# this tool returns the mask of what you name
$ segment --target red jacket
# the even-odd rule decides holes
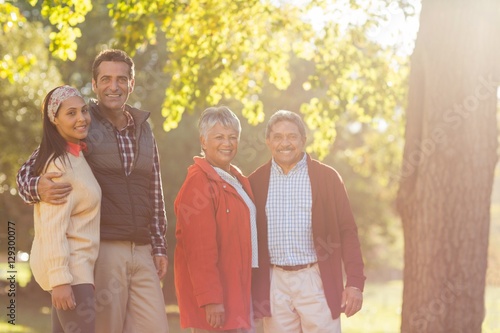
[[[244,201],[233,187],[224,181],[204,158],[194,157],[194,164],[189,167],[187,176],[175,200],[176,228],[176,245],[174,263],[174,275],[180,315],[181,327],[187,327],[214,330],[206,321],[204,305],[215,303],[224,303],[226,323],[220,330],[248,328],[250,324],[251,286],[251,246],[250,213]],[[232,165],[231,170],[249,195],[253,199],[249,181]]]
[[[363,271],[364,266],[358,238],[357,229],[343,182],[336,170],[307,156],[308,172],[310,178],[312,194],[312,224],[314,243],[317,255],[321,278],[323,283],[325,295],[333,318],[338,318],[341,311],[341,298],[343,289],[342,264],[344,265],[347,279],[346,285],[356,287],[363,290],[365,278]],[[252,292],[254,308],[256,318],[271,316],[270,305],[270,265],[268,247],[267,222],[265,211],[270,176],[271,162],[268,162],[252,173],[249,178],[256,201],[259,254],[259,268],[254,269],[252,280]]]

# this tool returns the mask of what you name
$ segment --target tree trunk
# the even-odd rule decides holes
[[[404,288],[401,333],[480,333],[484,314],[484,297],[490,215],[490,204],[495,165],[497,161],[497,90],[499,83],[500,6],[494,0],[423,0],[419,31],[414,52],[411,59],[410,87],[402,171],[398,196],[398,209],[402,219],[405,242]]]

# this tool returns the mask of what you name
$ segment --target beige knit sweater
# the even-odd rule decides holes
[[[35,279],[42,289],[51,290],[56,286],[64,284],[76,285],[86,283],[93,284],[94,264],[98,254],[101,194],[101,190],[93,174],[81,151],[79,158],[68,153],[69,163],[63,164],[59,158],[48,166],[47,172],[63,170],[64,175],[54,181],[71,183],[72,189],[65,204],[59,205],[53,205],[41,202],[35,205],[34,214],[35,235],[31,251],[30,264]]]

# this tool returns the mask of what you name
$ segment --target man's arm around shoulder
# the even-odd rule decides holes
[[[52,204],[61,204],[66,202],[68,194],[70,193],[72,189],[71,184],[55,182],[51,179],[63,176],[61,172],[54,172],[46,173],[40,176],[34,176],[33,174],[34,164],[38,155],[38,149],[36,149],[30,157],[21,167],[18,172],[16,179],[20,197],[28,204],[34,204],[41,201]]]

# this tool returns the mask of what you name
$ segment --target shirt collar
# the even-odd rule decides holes
[[[132,116],[129,112],[125,110],[124,113],[127,119],[127,123],[125,127],[119,130],[122,131],[129,128],[133,128],[135,125],[134,120]]]
[[[67,152],[77,157],[81,156],[80,155],[80,151],[86,151],[87,147],[86,143],[82,141],[79,142],[81,143],[77,143],[67,142],[67,144],[66,148]]]
[[[307,166],[307,154],[305,153],[304,152],[303,156],[299,162],[292,168],[288,174],[290,174],[302,169],[303,168]],[[284,174],[282,169],[275,161],[273,157],[272,159],[272,168],[276,171],[281,174]]]

